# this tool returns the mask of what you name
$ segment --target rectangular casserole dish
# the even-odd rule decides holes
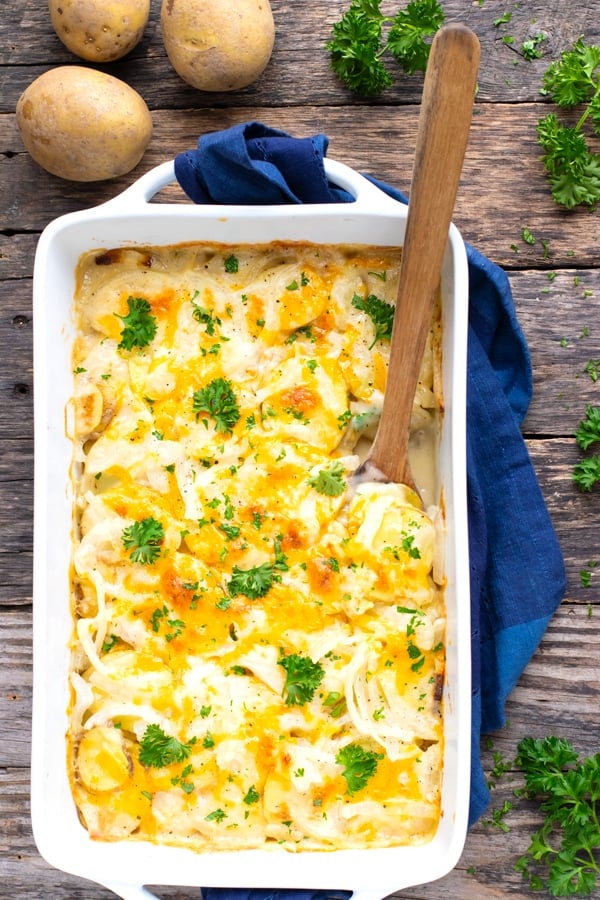
[[[442,276],[444,414],[439,456],[439,483],[446,512],[445,549],[447,624],[446,680],[444,698],[445,736],[441,822],[433,841],[422,846],[291,854],[271,849],[198,854],[184,849],[137,842],[102,843],[93,841],[79,821],[70,790],[66,764],[69,652],[72,620],[68,597],[72,533],[71,441],[66,437],[65,408],[73,390],[71,354],[74,331],[72,305],[78,256],[89,249],[199,241],[260,244],[276,240],[394,245],[403,243],[407,209],[344,164],[326,159],[327,177],[352,194],[354,203],[298,206],[198,206],[149,202],[156,193],[175,179],[172,161],[156,167],[114,199],[96,208],[63,216],[47,226],[39,241],[34,271],[35,481],[34,568],[34,679],[32,761],[32,818],[35,840],[42,856],[54,867],[104,885],[122,898],[153,897],[143,884],[170,884],[257,888],[346,889],[378,900],[394,891],[444,877],[458,862],[466,835],[469,798],[471,704],[469,590],[465,471],[465,420],[468,276],[465,246],[455,226],[450,229]]]

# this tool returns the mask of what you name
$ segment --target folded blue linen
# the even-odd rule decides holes
[[[532,374],[528,348],[518,321],[508,279],[503,270],[467,244],[470,285],[467,379],[467,470],[473,661],[470,825],[480,817],[491,800],[480,760],[480,736],[504,725],[504,703],[535,650],[565,591],[565,572],[561,551],[520,430],[532,396]],[[257,122],[249,122],[200,137],[197,148],[183,153],[175,158],[175,173],[181,187],[194,202],[228,204],[330,203],[352,202],[351,195],[328,182],[323,162],[329,143],[324,134],[298,139]],[[277,892],[225,891],[218,894],[205,892],[205,900],[277,900]],[[368,175],[385,193],[404,203],[407,199],[394,188]],[[311,891],[298,898],[286,893],[290,900],[311,900]]]

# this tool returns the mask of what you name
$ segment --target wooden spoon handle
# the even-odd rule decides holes
[[[382,414],[377,433],[368,460],[387,480],[414,486],[408,460],[408,447],[411,413],[421,364],[438,291],[443,260],[467,143],[474,101],[480,49],[476,35],[464,25],[451,24],[438,31],[433,41],[426,73],[418,129],[405,239],[402,254],[397,302],[391,341],[390,366]]]

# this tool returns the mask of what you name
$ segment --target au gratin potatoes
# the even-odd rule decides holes
[[[68,764],[73,794],[83,824],[95,840],[141,840],[207,850],[280,846],[292,851],[417,844],[432,838],[439,820],[443,746],[444,599],[435,510],[424,511],[415,494],[402,485],[352,482],[364,441],[374,434],[384,391],[400,250],[392,248],[278,243],[258,246],[185,245],[89,251],[79,261],[75,302],[74,391],[67,424],[74,443],[73,477],[75,505],[72,577],[73,636]],[[438,322],[432,328],[414,408],[413,429],[429,456],[440,406]]]

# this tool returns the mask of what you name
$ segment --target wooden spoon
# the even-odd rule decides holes
[[[411,414],[423,355],[437,297],[443,260],[467,143],[475,94],[480,48],[476,35],[464,25],[450,24],[438,31],[433,41],[426,73],[417,133],[415,158],[409,200],[406,233],[402,253],[397,301],[391,340],[390,360],[382,413],[377,432],[368,456],[357,474],[360,479],[403,483],[416,490],[408,459]]]

